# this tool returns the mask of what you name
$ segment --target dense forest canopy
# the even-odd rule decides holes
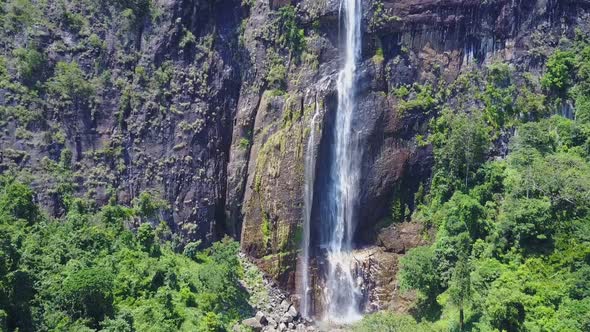
[[[32,200],[33,194],[29,187],[9,177],[2,177],[0,201],[0,323],[3,330],[38,331],[172,331],[176,330],[197,331],[219,331],[229,329],[240,320],[251,314],[252,309],[248,303],[249,295],[237,281],[244,274],[237,256],[238,243],[229,239],[216,243],[207,250],[199,250],[199,243],[188,243],[181,253],[165,223],[153,228],[149,222],[142,223],[134,233],[128,230],[131,221],[140,219],[147,221],[154,212],[152,203],[147,196],[133,208],[109,205],[91,213],[85,201],[75,199],[71,201],[67,215],[61,221],[45,217]]]
[[[430,192],[424,197],[413,217],[437,229],[432,245],[413,249],[401,260],[400,284],[403,289],[418,291],[419,301],[412,314],[420,324],[408,318],[378,314],[368,318],[359,329],[399,331],[421,330],[446,331],[590,331],[590,195],[590,125],[586,100],[590,93],[590,47],[586,35],[578,35],[575,40],[548,58],[545,74],[536,82],[525,74],[520,77],[504,64],[489,65],[484,78],[475,73],[458,79],[466,85],[451,88],[470,89],[469,85],[484,79],[479,95],[483,107],[467,111],[443,107],[439,117],[431,123],[432,132],[429,138],[434,147],[435,165]],[[506,155],[491,160],[493,143],[506,132],[512,132]],[[567,107],[567,100],[574,100],[576,106],[573,120],[560,115]],[[530,91],[535,84],[541,85],[537,95]]]

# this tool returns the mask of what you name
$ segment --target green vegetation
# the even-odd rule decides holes
[[[261,227],[261,231],[263,236],[263,240],[264,246],[268,246],[269,243],[271,239],[271,226],[272,228],[269,218],[268,213],[264,212],[263,211],[263,215]]]
[[[509,66],[494,64],[487,68],[481,106],[462,113],[445,108],[432,123],[429,139],[434,148],[435,165],[430,192],[421,201],[413,217],[438,229],[433,245],[412,249],[401,259],[399,277],[401,289],[417,291],[417,303],[412,312],[415,321],[408,321],[408,327],[394,328],[393,331],[416,330],[416,321],[426,325],[419,330],[453,331],[590,331],[590,295],[587,291],[590,264],[590,127],[584,115],[590,75],[585,77],[586,56],[590,54],[587,44],[578,42],[574,47],[577,51],[557,51],[549,60],[541,84],[548,96],[539,100],[530,79],[524,79],[524,89],[517,89]],[[494,133],[507,128],[515,128],[506,157],[490,159]],[[576,121],[559,116],[542,117],[546,109],[556,109],[555,101],[562,102],[565,98],[574,98],[576,105]],[[387,314],[371,316],[363,324],[393,326],[394,317]],[[404,99],[411,93],[400,89],[395,94]]]
[[[590,120],[590,47],[587,36],[578,33],[571,49],[557,51],[548,59],[546,72],[541,79],[541,86],[548,92],[552,102],[552,107],[556,109],[561,108],[564,102],[569,99],[574,101],[576,112],[576,118],[580,121],[586,123]]]
[[[30,86],[35,84],[37,79],[41,77],[40,73],[42,73],[45,64],[45,60],[44,55],[37,50],[33,48],[18,48],[13,51],[13,55],[17,62],[16,66],[17,74],[21,79],[24,83]]]
[[[0,319],[3,330],[118,331],[228,331],[235,323],[251,314],[247,294],[237,282],[243,273],[237,258],[238,243],[226,239],[203,251],[198,251],[195,246],[186,246],[186,256],[176,252],[177,246],[164,240],[168,232],[164,224],[155,229],[148,223],[142,223],[135,234],[123,226],[138,217],[154,214],[157,204],[147,194],[141,195],[136,208],[108,205],[93,213],[84,201],[75,199],[62,220],[53,220],[43,215],[33,202],[34,192],[27,186],[8,177],[1,177],[0,182]]]
[[[507,120],[514,115],[513,105],[516,88],[512,81],[512,70],[507,64],[501,63],[494,63],[487,68],[488,72],[487,81],[483,95],[483,100],[485,104],[484,113],[485,119],[494,129],[498,129],[506,124]]]
[[[249,139],[243,137],[243,138],[240,139],[239,144],[240,148],[244,150],[248,149],[250,145],[250,140],[247,140]]]
[[[379,312],[366,317],[359,323],[354,326],[352,330],[354,332],[369,332],[367,331],[376,332],[417,332],[415,331],[425,332],[434,331],[426,324],[415,323],[417,322],[410,317],[401,315],[391,314],[383,312]]]
[[[284,6],[279,9],[276,24],[279,36],[278,37],[278,45],[289,50],[290,57],[292,56],[299,57],[304,49],[305,47],[305,33],[304,29],[300,28],[298,22],[298,18],[295,9],[291,4],[287,6]]]
[[[270,87],[275,90],[284,91],[286,83],[287,68],[286,67],[278,56],[272,56],[271,59],[271,65],[266,79]]]
[[[184,29],[183,32],[184,34],[179,44],[180,49],[181,48],[184,48],[188,46],[188,45],[192,45],[196,44],[196,38],[192,32],[188,30]]]
[[[76,103],[81,103],[88,102],[90,97],[94,94],[95,88],[85,77],[84,73],[80,68],[77,63],[73,62],[69,63],[65,62],[60,62],[56,65],[54,77],[47,83],[48,90],[62,100],[70,100]]]
[[[207,35],[193,35],[180,24],[177,36],[183,47],[197,51],[184,53],[186,60],[173,61],[167,56],[158,61],[147,60],[141,46],[143,39],[158,35],[157,20],[169,14],[162,4],[151,0],[71,0],[57,1],[9,0],[0,2],[0,36],[2,52],[0,59],[0,88],[2,95],[0,109],[0,123],[6,152],[0,162],[2,170],[31,172],[30,181],[42,184],[36,187],[45,202],[58,198],[55,212],[63,210],[66,196],[60,192],[64,176],[59,175],[58,166],[53,164],[68,147],[75,153],[69,159],[69,175],[76,183],[67,194],[85,194],[91,200],[122,185],[121,179],[129,169],[129,160],[123,152],[123,144],[130,135],[145,136],[145,128],[159,132],[171,122],[183,130],[182,136],[173,142],[179,156],[151,158],[141,168],[147,170],[147,177],[156,183],[161,183],[165,164],[193,161],[186,148],[188,142],[206,126],[206,118],[210,116],[196,106],[202,100],[210,97],[209,70],[215,49],[212,32]],[[112,134],[89,145],[75,143],[87,133],[99,133],[100,124],[108,119],[118,126]],[[126,148],[137,149],[146,142],[139,138]],[[188,121],[183,116],[187,110],[197,111],[197,115]],[[203,2],[198,6],[203,12],[216,4]],[[16,144],[19,148],[9,149],[10,144]],[[140,113],[143,120],[134,121]]]
[[[378,47],[375,52],[375,54],[372,59],[374,64],[377,65],[379,65],[383,63],[384,61],[384,52],[382,47]]]
[[[207,107],[220,96],[213,94],[211,81],[226,79],[212,74],[231,56],[242,57],[238,51],[216,54],[223,32],[209,19],[194,20],[184,17],[171,26],[182,54],[143,51],[167,45],[155,23],[173,16],[159,13],[162,2],[150,0],[8,0],[0,1],[0,92],[0,124],[7,147],[2,152],[0,187],[0,331],[224,331],[252,313],[248,303],[263,304],[268,295],[259,272],[250,264],[244,272],[236,256],[238,244],[227,239],[206,248],[199,240],[183,246],[161,219],[169,204],[148,191],[134,196],[131,206],[116,205],[118,190],[131,177],[143,180],[141,174],[125,174],[127,167],[146,170],[145,178],[157,187],[166,181],[161,174],[171,169],[196,173],[200,181],[213,181],[190,148],[204,137],[213,145],[205,126],[223,119],[226,108]],[[432,183],[422,183],[413,203],[402,194],[393,198],[389,217],[379,227],[412,219],[423,222],[436,236],[431,245],[413,249],[400,261],[399,286],[418,297],[410,315],[372,314],[353,329],[363,331],[590,331],[590,47],[587,37],[580,34],[548,58],[542,78],[517,72],[526,62],[493,64],[462,76],[448,88],[438,78],[449,76],[430,54],[413,54],[402,40],[399,56],[389,63],[391,29],[402,22],[383,1],[372,1],[364,18],[368,35],[376,32],[371,60],[385,73],[391,70],[383,65],[417,60],[433,68],[435,80],[405,85],[391,91],[401,116],[413,116],[421,112],[433,118],[427,133],[420,124],[415,140],[420,147],[432,144],[434,160]],[[261,57],[250,59],[265,76],[266,87],[286,108],[265,131],[277,129],[260,148],[253,182],[261,207],[260,237],[275,276],[293,267],[280,260],[291,260],[303,230],[284,227],[268,197],[268,179],[278,179],[284,153],[303,156],[302,110],[291,105],[295,95],[304,92],[310,68],[317,72],[326,41],[326,30],[337,24],[310,11],[304,19],[291,4],[274,11],[269,26],[252,28],[251,40],[267,50],[268,63],[260,65]],[[163,157],[155,161],[145,148],[157,138],[175,146]],[[192,9],[207,18],[217,1],[196,1]],[[35,202],[52,202],[59,219],[48,218]],[[254,139],[251,132],[237,141],[239,149],[248,150]],[[254,298],[249,298],[237,281],[243,277],[252,287]],[[98,196],[106,196],[110,203],[100,208]],[[178,225],[193,235],[195,224]],[[116,122],[111,126],[111,109],[118,110]],[[243,7],[253,7],[255,0],[242,0]],[[574,120],[554,115],[573,113]],[[165,139],[171,131],[179,137]],[[247,28],[247,14],[240,29]]]
[[[392,14],[390,8],[389,10],[385,9],[384,5],[382,1],[374,1],[371,3],[372,15],[369,24],[369,28],[373,31],[378,31],[397,22],[401,22],[401,18]]]
[[[574,67],[575,59],[574,53],[570,51],[564,51],[558,50],[547,60],[547,71],[541,80],[541,83],[544,88],[561,95],[567,91],[567,89],[571,87],[572,82],[572,78],[571,78]]]
[[[304,52],[306,40],[305,31],[300,25],[299,19],[295,7],[291,5],[286,5],[279,8],[274,19],[268,29],[269,39],[273,39],[273,45],[269,47],[267,57],[269,60],[266,67],[268,71],[265,79],[268,85],[269,89],[273,91],[273,95],[277,96],[285,94],[287,87],[287,75],[290,69],[291,63],[298,63],[302,60],[314,64],[313,54]],[[250,5],[248,2],[244,5]]]
[[[400,112],[406,112],[417,111],[428,112],[436,105],[437,101],[433,94],[432,87],[429,85],[424,85],[414,84],[409,88],[405,86],[402,86],[392,92],[399,100],[398,108]]]
[[[435,148],[435,169],[433,175],[432,186],[438,190],[431,193],[432,201],[439,201],[449,199],[454,190],[468,185],[475,178],[477,169],[485,160],[491,144],[490,139],[490,129],[486,124],[480,111],[469,114],[462,113],[456,114],[447,108],[433,123],[434,132],[429,139]]]

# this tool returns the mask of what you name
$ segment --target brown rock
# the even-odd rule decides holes
[[[427,244],[424,238],[424,227],[422,224],[415,222],[409,222],[407,223],[395,224],[383,229],[378,235],[378,242],[380,246],[384,247],[386,251],[401,254],[412,248]]]
[[[242,324],[251,328],[255,331],[261,331],[263,327],[263,325],[254,317],[255,318],[250,318],[242,321]]]

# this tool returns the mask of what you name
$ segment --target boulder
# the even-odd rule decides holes
[[[259,310],[256,314],[255,319],[262,325],[267,325],[268,321],[264,313],[260,311]]]
[[[287,312],[289,309],[291,305],[287,300],[283,300],[281,303],[280,307],[282,311],[283,312]]]
[[[292,305],[287,312],[287,314],[293,317],[294,318],[296,318],[298,316],[298,312],[296,308]]]
[[[274,318],[270,317],[268,319],[267,326],[272,328],[276,328],[278,325],[277,321]]]
[[[378,241],[380,246],[384,247],[386,251],[401,254],[405,253],[409,249],[414,248],[418,246],[427,244],[423,237],[424,228],[422,224],[415,222],[405,222],[407,223],[394,224],[380,231],[378,235]]]
[[[293,321],[294,317],[291,316],[287,313],[285,313],[281,318],[280,320],[281,324],[284,323],[286,324]]]
[[[254,317],[252,318],[246,319],[242,321],[242,324],[248,327],[249,327],[255,331],[262,331],[263,325]]]

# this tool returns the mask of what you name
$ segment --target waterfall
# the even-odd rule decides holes
[[[330,210],[330,217],[329,224],[331,228],[328,246],[328,274],[326,284],[326,299],[327,309],[324,318],[330,321],[341,323],[347,323],[360,319],[360,303],[361,293],[353,272],[355,261],[351,253],[353,246],[353,239],[357,206],[361,154],[358,134],[353,130],[352,122],[356,107],[356,67],[361,51],[361,5],[360,0],[341,0],[340,11],[345,32],[344,39],[344,61],[337,80],[338,101],[334,134],[333,159],[331,167]]]
[[[337,323],[351,323],[361,318],[360,308],[362,295],[354,273],[356,261],[352,255],[360,171],[361,148],[359,144],[359,135],[354,131],[352,123],[356,107],[356,67],[361,51],[361,0],[341,0],[339,13],[344,27],[344,54],[342,66],[337,79],[338,101],[333,132],[333,143],[331,147],[331,163],[329,167],[329,183],[325,195],[327,214],[322,222],[322,248],[327,248],[327,271],[324,295],[326,306],[323,319]],[[305,166],[303,233],[300,281],[300,311],[303,317],[308,318],[312,315],[310,308],[313,299],[309,276],[310,252],[310,226],[314,196],[314,187],[316,163],[315,157],[316,135],[316,122],[320,112],[317,96],[315,113],[311,121],[311,130],[306,151]]]
[[[308,141],[305,158],[305,173],[304,196],[304,211],[303,234],[302,244],[301,281],[301,288],[300,292],[301,299],[300,312],[304,318],[310,318],[310,292],[311,290],[309,280],[310,236],[310,226],[313,202],[313,198],[315,175],[315,170],[316,162],[315,157],[316,135],[316,122],[320,112],[319,102],[316,95],[315,111],[311,121],[310,128],[311,129]]]

